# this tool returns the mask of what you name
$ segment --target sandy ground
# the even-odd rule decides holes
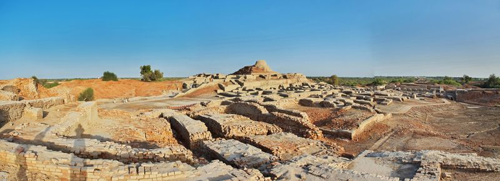
[[[500,108],[490,107],[482,107],[467,105],[461,103],[451,102],[447,104],[413,107],[407,113],[393,115],[393,118],[377,124],[368,132],[372,133],[359,140],[345,140],[330,138],[325,139],[328,142],[333,142],[343,146],[347,153],[355,155],[366,149],[378,151],[400,151],[423,150],[430,149],[461,153],[466,153],[475,152],[482,156],[500,158],[500,139],[496,139],[500,137]]]
[[[182,80],[177,80],[157,82],[143,82],[139,80],[121,79],[118,81],[103,81],[100,79],[76,80],[60,82],[58,86],[48,89],[40,85],[36,89],[33,85],[31,90],[29,84],[34,85],[32,79],[25,79],[0,80],[0,85],[10,84],[14,85],[20,89],[20,95],[25,99],[34,99],[58,96],[70,99],[71,100],[76,100],[82,91],[88,88],[92,88],[94,91],[94,95],[95,99],[102,99],[125,98],[144,96],[157,96],[167,94],[172,91],[180,91],[182,88]]]
[[[200,102],[213,100],[217,100],[219,98],[212,97],[202,98],[204,97],[194,98],[185,97],[181,98],[171,98],[168,96],[162,96],[158,97],[145,97],[138,100],[131,101],[126,103],[120,102],[113,103],[111,100],[107,101],[103,101],[99,103],[99,108],[106,109],[118,109],[128,111],[132,111],[144,109],[164,109],[170,107],[174,107],[185,106],[198,103]]]
[[[473,172],[473,174],[471,174],[471,172],[461,170],[451,169],[443,169],[442,172],[451,176],[451,177],[443,179],[443,181],[491,181],[500,180],[500,173],[496,172]]]
[[[169,91],[173,90],[177,91],[182,88],[182,82],[180,81],[147,82],[143,82],[138,80],[122,79],[118,81],[103,81],[99,79],[92,79],[88,80],[75,80],[67,82],[61,82],[60,85],[47,90],[46,92],[43,91],[39,94],[44,95],[44,94],[51,95],[60,95],[69,94],[77,98],[80,93],[87,88],[91,88],[94,89],[94,93],[95,99],[101,99],[124,98],[142,96],[156,96],[160,95],[165,94]]]

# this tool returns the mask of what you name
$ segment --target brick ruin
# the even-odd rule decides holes
[[[396,151],[376,151],[366,150],[353,157],[344,157],[342,146],[323,141],[325,137],[349,140],[355,140],[364,135],[369,135],[374,124],[390,119],[394,115],[381,107],[404,101],[420,101],[430,95],[394,88],[389,89],[342,87],[310,82],[302,74],[280,74],[271,70],[264,61],[245,68],[233,75],[211,74],[202,74],[194,76],[185,81],[184,91],[177,94],[177,98],[211,85],[219,86],[214,100],[160,109],[142,109],[124,116],[99,107],[100,102],[69,102],[62,98],[0,101],[0,121],[4,127],[0,133],[0,179],[13,180],[385,180],[402,180],[429,181],[444,180],[447,176],[443,169],[455,169],[483,173],[500,173],[500,159],[481,157],[471,153],[466,154],[427,150],[406,152]],[[336,113],[326,121],[310,117],[303,109],[321,109],[331,110]],[[156,136],[163,144],[159,146],[146,141],[152,139],[150,135]],[[113,121],[115,133],[106,128],[105,121]],[[116,139],[130,135],[133,139],[123,141]],[[140,138],[145,141],[132,142]],[[91,132],[95,129],[106,131]]]

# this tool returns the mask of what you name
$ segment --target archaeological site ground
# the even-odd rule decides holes
[[[500,180],[500,108],[493,101],[499,101],[500,90],[451,90],[435,84],[401,83],[378,86],[340,86],[312,80],[299,73],[280,73],[272,70],[265,61],[259,60],[253,65],[244,67],[231,74],[199,74],[183,79],[151,82],[129,79],[114,81],[104,81],[97,79],[64,81],[52,88],[43,87],[31,78],[0,80],[0,180],[180,180],[350,180],[361,181],[410,180],[417,181],[482,180]],[[87,88],[93,88],[95,101],[78,101],[79,94]]]

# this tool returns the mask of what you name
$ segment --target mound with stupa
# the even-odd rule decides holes
[[[274,71],[270,68],[265,60],[259,60],[252,66],[246,66],[233,73],[234,75],[251,74],[274,74],[278,73]]]

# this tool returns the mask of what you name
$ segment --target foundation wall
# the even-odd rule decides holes
[[[48,150],[45,147],[24,145],[7,142],[0,139],[0,164],[14,166],[17,168],[17,172],[10,173],[12,178],[18,178],[27,177],[28,180],[65,180],[78,181],[89,180],[93,181],[102,180],[150,180],[154,179],[163,180],[179,179],[188,177],[195,169],[187,164],[179,162],[175,162],[147,164],[124,164],[117,161],[104,160],[100,159],[93,160],[83,159],[70,154]]]
[[[250,118],[254,120],[261,121],[273,124],[278,126],[284,130],[282,131],[290,132],[302,137],[305,137],[313,139],[317,139],[323,137],[321,130],[311,123],[305,113],[300,113],[300,112],[282,109],[274,106],[268,105],[265,107],[257,103],[253,102],[237,102],[239,103],[234,103],[228,106],[227,112],[242,115]],[[266,107],[269,107],[269,111],[276,111],[270,113]]]
[[[197,149],[201,147],[203,141],[212,139],[212,136],[208,129],[203,122],[193,119],[185,115],[181,114],[176,114],[168,118],[173,129],[179,133],[182,140],[185,144],[187,146],[191,149]]]
[[[24,103],[20,102],[1,102],[0,100],[0,127],[8,122],[16,120],[21,118],[23,114],[24,110],[26,106]]]
[[[365,131],[369,130],[375,123],[383,121],[392,117],[392,114],[386,114],[388,115],[380,114],[376,114],[372,116],[360,123],[357,129],[353,130],[352,133],[351,139],[355,139],[362,135]]]

